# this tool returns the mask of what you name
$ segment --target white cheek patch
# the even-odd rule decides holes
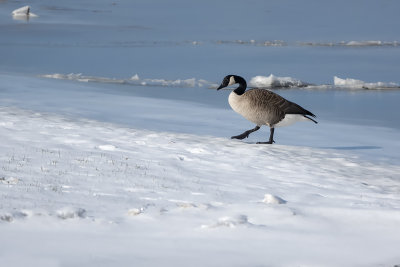
[[[235,84],[236,82],[233,75],[232,77],[231,75],[228,86]]]

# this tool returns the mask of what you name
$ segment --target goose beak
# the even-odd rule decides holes
[[[222,89],[223,88],[225,87],[221,84],[217,89],[218,90]]]

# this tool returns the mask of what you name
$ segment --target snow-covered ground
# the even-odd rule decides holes
[[[329,150],[280,145],[262,146],[214,137],[141,130],[88,120],[72,120],[59,116],[16,109],[2,108],[0,112],[1,120],[1,228],[1,259],[6,266],[71,266],[76,265],[95,266],[102,264],[109,266],[133,265],[138,266],[260,266],[264,265],[281,266],[391,266],[400,262],[398,251],[400,212],[400,166],[370,162]],[[272,195],[286,200],[281,205]]]
[[[392,266],[400,262],[398,250],[400,214],[400,168],[396,163],[398,159],[398,131],[334,123],[321,119],[319,125],[305,123],[292,126],[288,131],[277,131],[277,144],[271,146],[255,145],[256,138],[266,138],[267,131],[244,142],[229,139],[230,135],[246,129],[246,122],[230,110],[187,101],[137,96],[131,93],[118,97],[91,85],[65,81],[24,78],[18,83],[12,75],[3,75],[2,104],[0,111],[0,166],[0,227],[1,235],[0,256],[5,266],[127,266]],[[213,90],[199,89],[202,93],[226,100],[226,95]],[[107,122],[107,115],[120,113],[123,118],[115,123]],[[373,141],[376,134],[381,135],[378,147]],[[51,92],[55,86],[59,97],[52,97]],[[168,123],[173,124],[169,131],[162,131]],[[26,91],[36,91],[36,99]],[[388,156],[388,160],[377,160],[384,155]],[[109,103],[119,103],[119,108]],[[340,136],[343,131],[351,134]],[[296,145],[284,145],[285,141]]]

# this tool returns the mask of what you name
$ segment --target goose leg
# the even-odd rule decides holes
[[[274,130],[274,128],[270,128],[270,134],[269,141],[267,142],[257,142],[257,144],[272,144],[276,141],[273,140]]]
[[[260,126],[257,125],[256,127],[250,130],[248,130],[241,134],[236,136],[232,136],[231,139],[240,139],[240,140],[245,138],[249,138],[248,137],[251,133],[256,131],[260,129]]]

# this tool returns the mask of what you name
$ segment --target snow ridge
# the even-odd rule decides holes
[[[370,83],[355,79],[348,78],[344,80],[334,75],[334,84],[332,85],[327,84],[323,85],[319,85],[307,82],[291,77],[281,77],[271,74],[268,76],[263,76],[261,75],[252,77],[249,82],[249,87],[273,89],[292,88],[306,88],[311,90],[340,89],[364,89],[373,90],[396,89],[400,89],[400,85],[393,82],[374,82]],[[197,87],[218,88],[218,82],[211,82],[204,79],[198,79],[194,78],[170,80],[166,79],[158,79],[140,78],[138,73],[127,79],[110,78],[106,77],[87,76],[80,73],[74,74],[76,73],[65,74],[55,73],[53,74],[44,74],[39,76],[43,78],[67,80],[82,82],[109,83],[116,84],[128,84],[138,86],[149,86],[172,87],[192,88]]]
[[[103,77],[91,76],[82,75],[81,73],[75,74],[76,73],[65,74],[55,73],[53,74],[48,74],[40,75],[40,77],[45,78],[56,79],[69,80],[83,82],[111,83],[120,84],[129,84],[143,86],[151,86],[174,87],[202,87],[206,85],[210,85],[210,82],[202,79],[197,80],[196,78],[171,80],[163,79],[147,79],[149,78],[142,79],[136,74],[130,78],[126,79],[120,79]]]

